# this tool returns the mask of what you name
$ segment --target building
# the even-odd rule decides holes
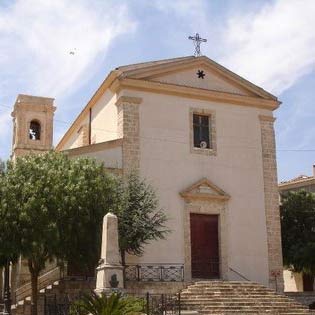
[[[314,192],[315,194],[315,165],[313,165],[313,174],[312,176],[302,175],[299,176],[290,180],[281,182],[279,185],[279,189],[280,193],[285,193],[289,191],[295,191],[304,190],[308,192]]]
[[[71,157],[83,156],[92,157],[103,162],[108,169],[124,175],[135,169],[152,184],[169,219],[168,226],[171,231],[166,240],[156,241],[147,246],[142,257],[128,257],[127,278],[134,281],[137,276],[154,286],[161,280],[172,290],[194,279],[212,279],[239,280],[248,279],[282,291],[283,286],[281,241],[278,194],[273,111],[281,104],[276,97],[242,78],[204,56],[196,57],[191,56],[119,67],[111,71],[58,144],[56,150],[64,152]],[[52,123],[54,106],[51,99],[19,95],[14,109],[15,133],[13,156],[25,154],[24,149],[36,150],[47,144],[51,145]],[[38,104],[43,104],[41,115]]]
[[[314,281],[313,277],[308,276],[301,273],[294,273],[288,270],[284,270],[285,288],[285,292],[293,292],[314,291]],[[281,182],[279,185],[279,189],[280,195],[290,191],[294,191],[305,190],[305,191],[315,193],[315,165],[313,165],[313,176],[302,175],[287,181]]]

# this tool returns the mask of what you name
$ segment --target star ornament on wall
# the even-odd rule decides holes
[[[206,75],[203,70],[198,70],[196,74],[197,74],[198,78],[204,79],[205,75]]]

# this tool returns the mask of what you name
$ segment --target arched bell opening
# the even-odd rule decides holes
[[[37,120],[33,120],[30,122],[29,133],[29,138],[32,140],[40,140],[41,132],[41,124]]]

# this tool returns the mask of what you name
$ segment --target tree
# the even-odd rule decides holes
[[[315,275],[315,208],[315,194],[304,191],[299,191],[297,192],[289,192],[283,195],[282,196],[280,211],[281,215],[282,238],[283,256],[285,266],[296,272],[302,272],[309,275]]]
[[[114,194],[118,183],[116,178],[107,172],[102,164],[98,164],[95,160],[79,158],[75,160],[68,160],[71,164],[71,168],[66,174],[65,183],[60,183],[59,190],[61,195],[63,189],[66,190],[65,196],[58,210],[64,214],[59,216],[59,221],[58,225],[60,229],[61,238],[61,243],[59,247],[61,251],[60,257],[67,262],[74,272],[78,270],[82,271],[86,274],[94,273],[100,256],[102,233],[102,226],[103,218],[105,214],[112,211]]]
[[[126,263],[126,253],[139,256],[143,254],[144,246],[151,241],[165,238],[166,233],[169,232],[165,225],[167,218],[162,209],[159,209],[158,199],[152,187],[143,180],[140,179],[139,175],[133,172],[125,179],[127,180],[121,182],[120,190],[118,190],[118,195],[124,197],[118,200],[118,207],[115,208],[115,213],[118,218],[119,242],[122,264],[124,267]]]
[[[18,251],[27,262],[31,276],[32,294],[32,315],[37,315],[38,278],[40,271],[44,269],[47,260],[54,258],[70,262],[76,261],[77,266],[88,268],[92,265],[96,266],[100,254],[101,224],[103,216],[110,210],[112,191],[115,187],[115,179],[106,172],[103,165],[97,164],[94,160],[81,158],[76,160],[69,159],[64,154],[51,152],[41,155],[30,155],[17,159],[15,163],[9,167],[5,175],[5,181],[1,190],[3,194],[2,202],[4,206],[0,208],[0,216],[5,230],[0,230],[0,244],[4,244],[11,236],[20,241],[18,245]],[[3,251],[5,256],[10,245],[10,241]]]
[[[0,159],[0,270],[2,266],[4,270],[4,304],[6,313],[11,314],[10,282],[10,263],[15,263],[18,256],[18,249],[20,242],[17,231],[18,231],[18,227],[16,219],[16,213],[9,211],[8,198],[11,192],[7,190],[6,179],[7,164]],[[6,224],[5,218],[9,212],[13,223],[10,227]]]

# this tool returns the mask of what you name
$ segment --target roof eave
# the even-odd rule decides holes
[[[62,146],[63,146],[68,138],[77,127],[77,126],[80,122],[85,116],[88,112],[90,108],[92,108],[97,101],[101,96],[106,89],[111,87],[111,86],[116,79],[118,77],[122,74],[120,70],[114,70],[109,73],[109,74],[105,79],[100,86],[96,91],[88,102],[87,104],[79,114],[59,142],[56,147],[56,151],[58,151],[63,150]]]

